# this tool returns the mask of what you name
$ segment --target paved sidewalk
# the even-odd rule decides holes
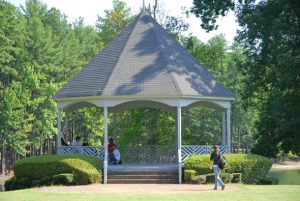
[[[109,184],[105,185],[101,184],[90,184],[92,185],[76,186],[62,186],[42,187],[34,191],[39,192],[52,192],[71,193],[75,193],[98,194],[155,194],[164,194],[181,193],[204,192],[209,191],[213,191],[213,185],[204,185],[184,184],[178,185],[180,184]],[[235,185],[226,185],[225,191],[235,191],[240,189],[240,187]],[[222,191],[220,187],[218,191]]]

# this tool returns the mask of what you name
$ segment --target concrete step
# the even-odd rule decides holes
[[[168,175],[162,175],[155,174],[151,175],[108,175],[108,179],[110,180],[111,179],[173,179],[178,180],[178,174],[174,175],[176,174]]]
[[[108,184],[176,184],[178,183],[178,179],[108,179]]]
[[[110,165],[108,169],[107,180],[108,184],[143,184],[174,184],[178,183],[178,166],[175,164],[166,164],[162,165],[144,164],[123,164],[121,165]]]
[[[161,175],[165,175],[178,174],[178,170],[146,170],[108,170],[108,175],[154,175],[152,174]]]

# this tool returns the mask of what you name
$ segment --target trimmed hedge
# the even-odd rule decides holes
[[[209,174],[205,175],[191,175],[191,177],[186,179],[185,178],[185,182],[190,183],[199,184],[214,183],[215,179],[214,178],[214,174]],[[220,177],[224,183],[241,183],[241,174],[239,173],[232,174],[228,173],[222,173],[221,172]]]
[[[184,169],[189,170],[194,170],[196,171],[198,175],[203,175],[211,173],[213,173],[213,170],[209,167],[211,167],[210,159],[210,155],[204,154],[206,155],[194,155],[187,158],[183,161],[184,165]]]
[[[191,181],[194,176],[196,176],[196,173],[198,173],[194,170],[184,170],[184,180],[189,181]]]
[[[227,165],[223,171],[222,169],[222,173],[242,173],[242,182],[248,184],[257,183],[267,175],[272,165],[272,161],[265,157],[257,155],[251,154],[225,154],[226,162],[227,160]],[[210,154],[204,155],[196,155],[189,157],[184,160],[184,168],[187,169],[196,171],[198,175],[203,175],[213,173],[213,170],[209,167],[211,167],[210,160]]]
[[[102,177],[102,171],[101,173],[102,165],[102,160],[95,157],[77,154],[67,154],[65,155],[49,155],[37,156],[26,158],[16,162],[13,167],[14,172],[17,180],[22,178],[26,178],[30,180],[30,181],[39,180],[46,184],[49,183],[49,178],[51,178],[55,175],[62,174],[73,174],[77,175],[76,184],[87,184],[100,182]]]
[[[233,176],[231,182],[232,183],[241,183],[242,182],[241,177],[242,177],[241,173],[233,173],[232,176]]]
[[[71,174],[57,174],[59,175],[54,175],[52,178],[53,185],[54,184],[58,184],[69,185],[73,185],[77,183],[78,182],[77,175]]]
[[[196,184],[206,184],[206,175],[197,175],[192,177],[190,182]]]
[[[27,178],[21,178],[17,179],[16,177],[13,177],[6,181],[5,184],[5,190],[7,191],[11,190],[15,190],[33,187],[45,186],[50,185],[60,185],[58,184],[65,185],[73,185],[77,183],[77,176],[72,174],[57,174],[59,175],[55,175],[52,177],[45,177],[40,180],[31,180]]]
[[[17,179],[16,177],[13,177],[8,180],[6,180],[4,186],[6,191],[20,189],[28,188],[32,186],[32,182],[29,179],[24,177],[24,178]]]

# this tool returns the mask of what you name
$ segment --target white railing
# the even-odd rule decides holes
[[[138,145],[134,146],[126,145],[121,145],[117,147],[119,148],[121,155],[121,160],[125,163],[176,163],[176,156],[177,150],[175,145]],[[104,157],[104,146],[60,146],[58,152],[60,154],[83,154],[97,157],[102,158]],[[207,154],[212,153],[212,145],[181,145],[182,160],[192,155]],[[219,146],[220,152],[223,153],[229,153],[228,146]]]
[[[60,146],[58,152],[60,154],[83,154],[97,157],[102,158],[103,158],[104,154],[104,147],[100,146]]]
[[[130,163],[172,163],[176,162],[176,149],[175,145],[142,145],[130,146],[126,146],[122,145],[124,146],[118,146],[119,151],[120,150],[122,157],[121,156],[123,162]]]
[[[205,154],[210,154],[212,151],[212,145],[182,145],[181,151],[182,153],[182,160],[186,158],[187,157],[194,155]],[[220,152],[224,154],[225,153],[229,153],[229,151],[228,146],[219,146]]]

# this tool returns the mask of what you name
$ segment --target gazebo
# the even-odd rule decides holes
[[[108,111],[124,111],[129,109],[146,107],[155,108],[177,113],[176,149],[176,163],[178,167],[179,184],[182,182],[182,159],[190,155],[197,154],[209,153],[211,146],[203,146],[197,145],[181,146],[181,115],[182,109],[186,109],[198,106],[210,107],[222,112],[222,142],[221,151],[227,153],[231,151],[230,111],[231,103],[234,99],[234,94],[220,83],[179,44],[146,12],[142,11],[131,24],[126,27],[122,33],[112,41],[97,55],[54,96],[58,106],[58,135],[57,142],[59,154],[70,153],[83,153],[98,156],[104,156],[103,173],[104,183],[107,183],[108,156],[107,144],[108,142]],[[69,146],[67,147],[61,146],[61,115],[62,111],[69,112],[85,106],[95,106],[104,108],[104,142],[102,147],[82,147],[78,148]]]

